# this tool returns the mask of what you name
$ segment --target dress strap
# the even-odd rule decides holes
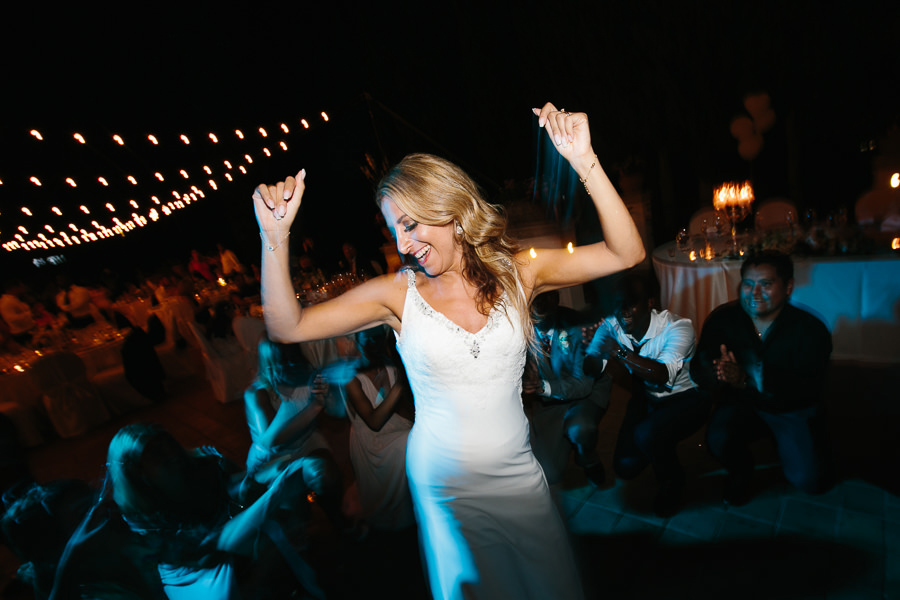
[[[409,288],[416,288],[416,271],[410,268],[406,268],[407,276],[407,282]]]

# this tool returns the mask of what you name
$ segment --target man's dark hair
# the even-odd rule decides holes
[[[778,251],[764,251],[753,255],[745,259],[741,267],[741,276],[743,278],[748,268],[755,267],[762,265],[771,265],[775,270],[777,276],[781,278],[785,284],[794,277],[794,269],[792,260],[789,255],[783,253]]]

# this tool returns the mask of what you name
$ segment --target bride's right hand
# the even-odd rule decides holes
[[[305,169],[301,169],[295,177],[288,177],[282,182],[273,185],[261,184],[253,191],[254,209],[260,231],[271,239],[273,235],[277,235],[279,231],[285,231],[289,229],[298,211],[305,188]]]

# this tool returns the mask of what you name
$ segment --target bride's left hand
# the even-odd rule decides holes
[[[539,117],[538,125],[544,128],[557,151],[578,171],[579,162],[589,164],[594,158],[591,142],[588,118],[585,113],[571,113],[564,110],[558,110],[553,104],[548,102],[540,109],[533,109],[534,114]]]

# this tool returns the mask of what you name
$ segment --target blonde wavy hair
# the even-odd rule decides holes
[[[476,302],[481,313],[488,316],[494,307],[507,313],[503,298],[517,310],[529,349],[533,347],[535,339],[532,318],[522,284],[516,254],[519,250],[518,244],[507,232],[507,216],[502,206],[490,204],[485,200],[479,187],[463,170],[449,161],[433,155],[418,153],[407,156],[387,173],[378,184],[375,197],[379,207],[386,198],[394,201],[398,208],[415,221],[426,225],[439,226],[455,223],[461,227],[462,234],[456,236],[462,250],[462,274],[466,281],[476,288]]]

